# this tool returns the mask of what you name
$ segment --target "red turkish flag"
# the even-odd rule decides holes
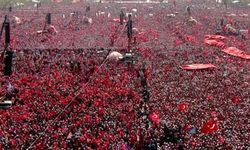
[[[211,68],[215,68],[217,67],[212,64],[191,64],[189,65],[185,65],[181,66],[182,69],[187,70],[198,70]]]
[[[206,35],[205,38],[209,40],[213,40],[220,41],[224,40],[227,38],[225,36],[217,35]]]
[[[214,132],[218,130],[218,122],[216,120],[210,119],[212,120],[207,121],[203,126],[201,130],[202,133],[206,134]]]
[[[241,102],[239,101],[241,101],[239,97],[236,96],[231,99],[234,104],[237,104]]]
[[[159,123],[160,122],[160,118],[159,114],[154,112],[154,113],[149,114],[149,118],[152,122]]]
[[[247,54],[243,51],[242,51],[235,47],[228,47],[228,48],[221,50],[224,52],[230,55],[238,57],[245,59],[250,59],[250,55]]]
[[[178,106],[178,110],[182,112],[185,112],[188,108],[188,104],[186,103],[180,103]]]
[[[205,38],[204,43],[211,46],[215,46],[220,48],[224,48],[225,47],[225,43],[220,41],[218,41],[214,39],[206,39]]]

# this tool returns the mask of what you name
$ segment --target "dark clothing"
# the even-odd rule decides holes
[[[132,39],[132,20],[129,20],[127,23],[127,35],[129,39]]]
[[[51,23],[51,13],[48,13],[46,17],[47,23],[48,24],[50,25]]]
[[[157,143],[158,142],[155,141],[151,142],[147,145],[144,146],[144,150],[157,150]]]
[[[12,64],[13,52],[11,51],[7,51],[6,54],[6,56],[4,60],[4,65],[5,63],[4,70],[4,75],[9,76],[12,74]]]
[[[187,12],[190,17],[191,14],[191,9],[188,5],[187,10]]]
[[[220,22],[220,26],[223,27],[224,25],[224,21],[225,23],[224,19],[221,19]]]
[[[10,24],[11,23],[7,22],[5,24],[5,43],[6,45],[10,44]]]
[[[223,4],[224,3],[226,10],[228,6],[228,0],[223,0]]]
[[[182,134],[181,128],[179,125],[179,129],[172,129],[168,128],[165,124],[164,129],[164,136],[160,138],[160,145],[163,145],[165,141],[167,143],[172,143],[176,144],[181,141],[183,140],[183,138],[181,134]]]
[[[148,102],[150,97],[150,94],[148,90],[146,89],[144,89],[143,92],[143,98],[144,102]]]
[[[125,16],[123,12],[123,10],[120,15],[120,24],[123,25],[124,18]]]
[[[90,6],[87,6],[86,8],[86,12],[89,12],[90,10]]]
[[[132,34],[132,20],[130,18],[131,17],[130,15],[128,22],[127,23],[127,29],[128,43],[128,50],[132,49],[131,48]]]

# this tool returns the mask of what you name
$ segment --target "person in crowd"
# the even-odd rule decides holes
[[[186,9],[188,16],[191,16],[191,7],[189,6],[187,6]]]
[[[223,0],[223,3],[226,9],[228,8],[228,0]]]
[[[133,29],[132,15],[130,13],[128,16],[128,21],[126,27],[127,25],[127,30],[128,44],[129,49],[130,48],[133,35],[132,29]]]
[[[125,16],[124,12],[122,11],[124,10],[121,10],[120,15],[120,25],[123,25],[124,20]]]

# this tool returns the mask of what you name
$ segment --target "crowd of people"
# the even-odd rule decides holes
[[[0,109],[0,149],[96,149],[100,150],[115,149],[119,150],[136,149],[146,149],[150,150],[167,149],[250,149],[250,128],[249,124],[250,106],[250,66],[249,57],[236,57],[240,54],[230,55],[222,51],[229,47],[236,47],[247,56],[250,52],[250,28],[249,7],[245,6],[236,7],[228,4],[227,8],[219,6],[212,2],[207,3],[187,1],[181,3],[175,2],[151,4],[94,3],[88,4],[76,3],[68,5],[53,2],[53,6],[41,6],[38,10],[20,9],[13,9],[7,14],[11,22],[11,41],[10,48],[14,51],[12,73],[9,77],[0,72],[0,98],[15,101],[14,105],[6,109]],[[128,52],[133,52],[133,63],[108,57],[113,50],[123,55]],[[180,67],[189,64],[214,64],[213,68],[188,71]],[[133,23],[133,38],[128,40],[126,24],[129,15]],[[45,33],[46,15],[49,10],[51,14],[51,21]],[[207,40],[216,35],[220,35],[220,40]],[[5,16],[7,11],[0,11],[0,16]],[[19,17],[18,25],[14,17]],[[1,39],[0,47],[5,47]],[[5,64],[0,64],[2,70]]]

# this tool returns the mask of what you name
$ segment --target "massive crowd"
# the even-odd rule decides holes
[[[42,6],[39,10],[13,10],[7,14],[12,18],[11,33],[11,47],[15,52],[13,60],[13,72],[11,76],[0,75],[1,86],[0,97],[4,99],[7,93],[13,91],[10,97],[15,103],[12,107],[0,110],[0,149],[96,149],[100,150],[113,149],[125,150],[130,149],[244,149],[250,148],[249,104],[250,100],[250,65],[249,58],[245,59],[227,54],[221,50],[227,47],[235,47],[246,53],[250,54],[249,45],[250,41],[249,6],[230,6],[226,9],[213,3],[185,2],[187,3],[177,3],[174,7],[172,3],[152,4],[141,4],[91,3],[89,12],[85,12],[86,5],[73,4],[69,5],[54,4],[55,7]],[[122,54],[126,53],[127,43],[126,24],[120,26],[119,15],[121,8],[127,13],[134,9],[132,16],[133,22],[135,42],[133,43],[132,50],[136,57],[136,62],[132,64],[127,64],[120,61],[106,59],[112,50]],[[224,30],[219,30],[223,38],[223,45],[204,42],[207,36],[217,33],[221,26],[221,19],[241,33],[236,35]],[[48,11],[52,14],[52,24],[57,32],[53,34],[36,32],[43,29],[45,24],[45,16]],[[216,67],[201,70],[186,71],[180,67],[188,64],[212,64]],[[144,89],[141,84],[140,70],[145,67],[144,71],[150,98],[146,101],[142,98]],[[17,23],[13,16],[20,18],[21,22]],[[186,6],[190,6],[190,12],[186,12]],[[5,15],[6,11],[0,11],[1,16]],[[87,17],[93,21],[82,21]],[[5,47],[2,40],[1,47]]]

